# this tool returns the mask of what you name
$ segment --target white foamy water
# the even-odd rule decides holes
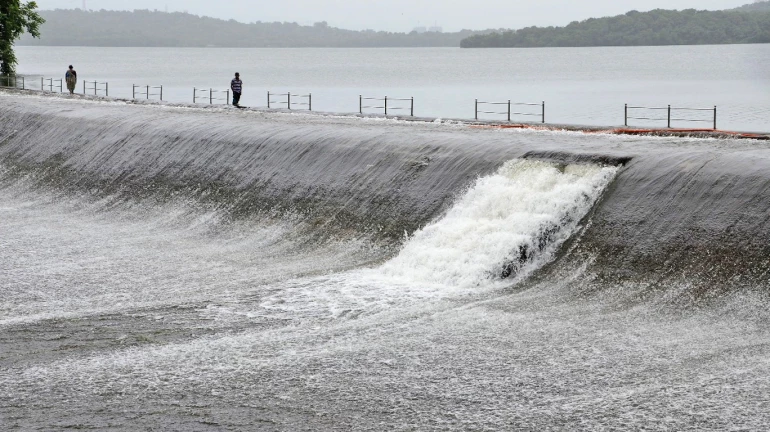
[[[476,294],[521,280],[550,260],[565,240],[575,233],[580,220],[584,217],[617,173],[617,167],[582,164],[563,166],[535,160],[514,160],[506,163],[494,174],[477,180],[457,201],[446,215],[415,233],[396,256],[381,266],[311,279],[293,280],[282,284],[283,288],[260,304],[266,313],[286,317],[306,316],[320,318],[335,318],[357,316],[388,310],[397,304],[402,305],[426,300]],[[506,264],[512,273],[507,280],[501,274]],[[217,316],[235,313],[233,309],[215,311]],[[522,250],[528,251],[528,257],[520,262]],[[259,314],[252,310],[241,313]]]
[[[559,245],[571,235],[579,222],[592,206],[617,172],[617,168],[586,164],[561,167],[546,162],[526,160],[515,160],[507,163],[494,175],[480,179],[452,208],[444,218],[416,232],[398,256],[381,268],[382,275],[413,283],[434,283],[455,287],[474,286],[499,277],[505,264],[522,264],[522,269],[538,267],[548,260]],[[518,263],[522,251],[528,251],[534,255],[528,262]],[[548,242],[540,251],[539,242]]]

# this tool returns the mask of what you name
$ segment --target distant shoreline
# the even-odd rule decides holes
[[[85,11],[78,9],[60,9],[39,12],[46,22],[42,27],[40,40],[25,34],[16,46],[54,46],[172,48],[435,48],[443,47],[480,48],[610,47],[619,46],[680,46],[758,44],[770,43],[770,0],[727,11],[708,11],[689,9],[681,11],[657,9],[649,12],[632,11],[615,17],[593,18],[560,27],[530,27],[517,30],[498,29],[462,30],[458,32],[414,31],[407,33],[367,30],[348,30],[332,27],[325,22],[317,22],[310,27],[288,22],[257,22],[249,24],[182,13],[169,13],[145,10],[125,11]]]

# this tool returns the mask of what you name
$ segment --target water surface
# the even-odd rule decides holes
[[[241,72],[244,83],[243,105],[267,106],[267,92],[304,94],[313,93],[313,110],[350,113],[359,111],[359,95],[376,97],[415,98],[415,114],[419,116],[454,118],[474,118],[474,101],[546,103],[546,121],[552,123],[599,125],[623,125],[624,104],[661,107],[671,104],[675,107],[718,108],[719,128],[752,131],[770,131],[770,44],[755,45],[507,49],[464,50],[459,48],[305,49],[151,48],[17,47],[20,73],[62,78],[68,64],[74,64],[82,79],[110,82],[110,96],[132,97],[132,85],[163,85],[166,100],[191,103],[194,87],[226,90],[235,71]],[[696,112],[679,116],[705,122],[677,122],[674,127],[712,127],[712,113]],[[517,121],[540,121],[540,107],[521,107],[518,111],[537,116],[513,116]],[[666,122],[634,120],[630,125],[666,127]],[[506,115],[482,115],[490,119],[504,119]],[[403,115],[407,110],[391,112]]]

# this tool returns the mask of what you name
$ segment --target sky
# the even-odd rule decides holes
[[[357,30],[368,29],[407,32],[418,26],[441,26],[446,31],[457,31],[462,29],[519,28],[531,26],[565,25],[573,21],[596,17],[616,15],[632,10],[646,11],[658,8],[671,9],[685,9],[689,8],[715,10],[737,7],[755,0],[507,0],[216,0],[86,0],[86,7],[93,10],[104,9],[116,10],[153,9],[175,11],[186,11],[193,14],[247,22],[261,21],[266,22],[279,21],[296,22],[305,26],[320,21],[327,21],[331,26]],[[81,8],[84,0],[36,0],[40,9],[64,9]]]

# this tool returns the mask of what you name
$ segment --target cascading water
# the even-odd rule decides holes
[[[764,430],[770,419],[764,407],[770,404],[770,294],[770,145],[737,141],[603,136],[553,132],[472,129],[466,126],[167,106],[134,106],[118,101],[99,103],[0,91],[0,429],[5,430],[338,430]]]
[[[506,163],[496,174],[481,179],[459,200],[441,220],[417,231],[396,258],[383,265],[383,274],[413,283],[437,283],[449,286],[471,287],[490,279],[506,278],[525,270],[527,266],[536,267],[550,259],[555,251],[573,232],[577,224],[589,210],[617,172],[617,168],[586,164],[561,166],[551,163],[533,160],[517,160]]]

